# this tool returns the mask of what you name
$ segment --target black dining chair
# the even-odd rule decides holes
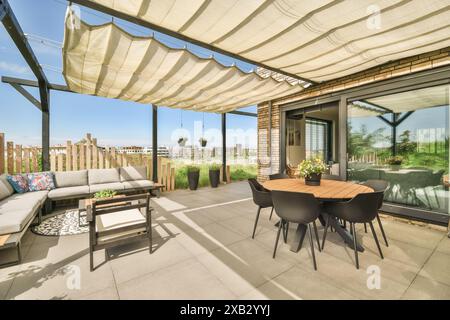
[[[364,185],[371,188],[376,192],[383,192],[383,196],[388,187],[389,187],[389,182],[385,180],[381,180],[371,179],[363,183],[363,186]],[[387,247],[389,246],[387,238],[378,212],[376,218],[380,229],[384,240]],[[378,209],[382,208],[384,196],[379,203],[378,205]],[[367,233],[367,228],[365,223],[364,226],[365,230]]]
[[[282,225],[290,222],[307,226],[309,233],[309,238],[311,249],[311,253],[313,260],[314,269],[317,270],[317,266],[314,249],[313,233],[311,225],[313,226],[316,239],[319,251],[321,251],[317,227],[315,222],[321,211],[321,203],[311,194],[307,193],[303,193],[280,191],[272,191],[272,198],[276,214],[280,217],[280,221],[279,225],[273,253],[273,258],[275,258]]]
[[[260,212],[262,208],[272,208],[270,216],[271,217],[274,209],[271,194],[271,192],[263,187],[256,179],[252,178],[248,180],[252,191],[253,199],[254,203],[258,206],[258,209],[255,221],[252,235],[252,239],[254,238],[258,221],[259,219]]]
[[[352,235],[353,235],[355,260],[356,268],[359,269],[357,234],[355,227],[355,223],[368,223],[370,227],[379,252],[382,259],[384,258],[377,236],[374,229],[372,221],[375,219],[378,213],[378,207],[383,198],[383,192],[373,192],[369,193],[363,193],[359,194],[350,200],[349,201],[341,202],[325,203],[323,206],[323,211],[330,215],[349,222]],[[324,247],[325,241],[331,217],[329,216],[326,222],[322,244],[322,250]]]
[[[286,179],[290,178],[287,174],[283,173],[276,173],[278,174],[273,174],[269,175],[269,180]]]

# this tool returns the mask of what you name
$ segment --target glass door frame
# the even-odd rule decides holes
[[[286,170],[286,147],[285,143],[286,123],[286,113],[292,110],[306,108],[310,108],[322,104],[335,102],[339,103],[339,135],[338,139],[339,147],[339,151],[340,179],[347,180],[347,162],[348,158],[347,149],[347,133],[348,129],[347,108],[348,102],[355,100],[367,99],[392,94],[441,85],[450,85],[450,66],[445,66],[423,71],[415,73],[401,76],[392,79],[384,80],[341,91],[299,101],[295,101],[280,105],[280,171]],[[385,203],[381,210],[394,215],[447,226],[449,223],[450,215],[427,210],[388,203]]]

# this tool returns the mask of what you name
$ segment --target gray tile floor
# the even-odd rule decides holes
[[[207,188],[192,192],[183,190],[165,194],[153,203],[157,211],[154,222],[155,238],[155,252],[150,256],[144,243],[125,246],[111,250],[109,260],[105,262],[105,254],[101,251],[95,254],[95,263],[100,266],[93,272],[89,272],[88,239],[87,234],[59,237],[45,237],[27,233],[23,243],[24,260],[23,265],[0,269],[0,299],[450,299],[450,240],[443,231],[413,225],[387,218],[383,220],[390,242],[389,248],[382,246],[385,256],[384,261],[379,258],[372,236],[359,227],[359,240],[367,250],[360,255],[361,269],[355,270],[353,253],[335,233],[330,233],[323,252],[317,252],[318,271],[313,270],[308,243],[297,253],[290,252],[288,244],[280,244],[276,259],[271,259],[276,231],[274,226],[275,218],[269,221],[269,210],[263,210],[255,239],[250,238],[256,211],[247,183],[242,181],[214,189]],[[292,240],[293,228],[288,241]],[[323,230],[319,227],[320,237]]]

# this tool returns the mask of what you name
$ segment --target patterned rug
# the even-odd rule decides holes
[[[42,221],[40,225],[36,226],[31,229],[35,234],[47,236],[55,236],[72,235],[84,233],[88,233],[88,226],[84,225],[88,222],[86,220],[86,216],[82,214],[80,224],[81,222],[81,227],[79,226],[78,215],[78,210],[69,210],[64,213],[59,214],[48,218]]]

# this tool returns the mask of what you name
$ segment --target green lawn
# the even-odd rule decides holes
[[[238,181],[245,180],[251,178],[255,178],[257,174],[257,165],[230,165],[230,173],[232,181]],[[188,188],[187,172],[185,166],[176,166],[175,187],[177,189],[184,189]],[[209,186],[209,165],[208,164],[197,165],[201,168],[200,169],[199,187],[204,187]]]

